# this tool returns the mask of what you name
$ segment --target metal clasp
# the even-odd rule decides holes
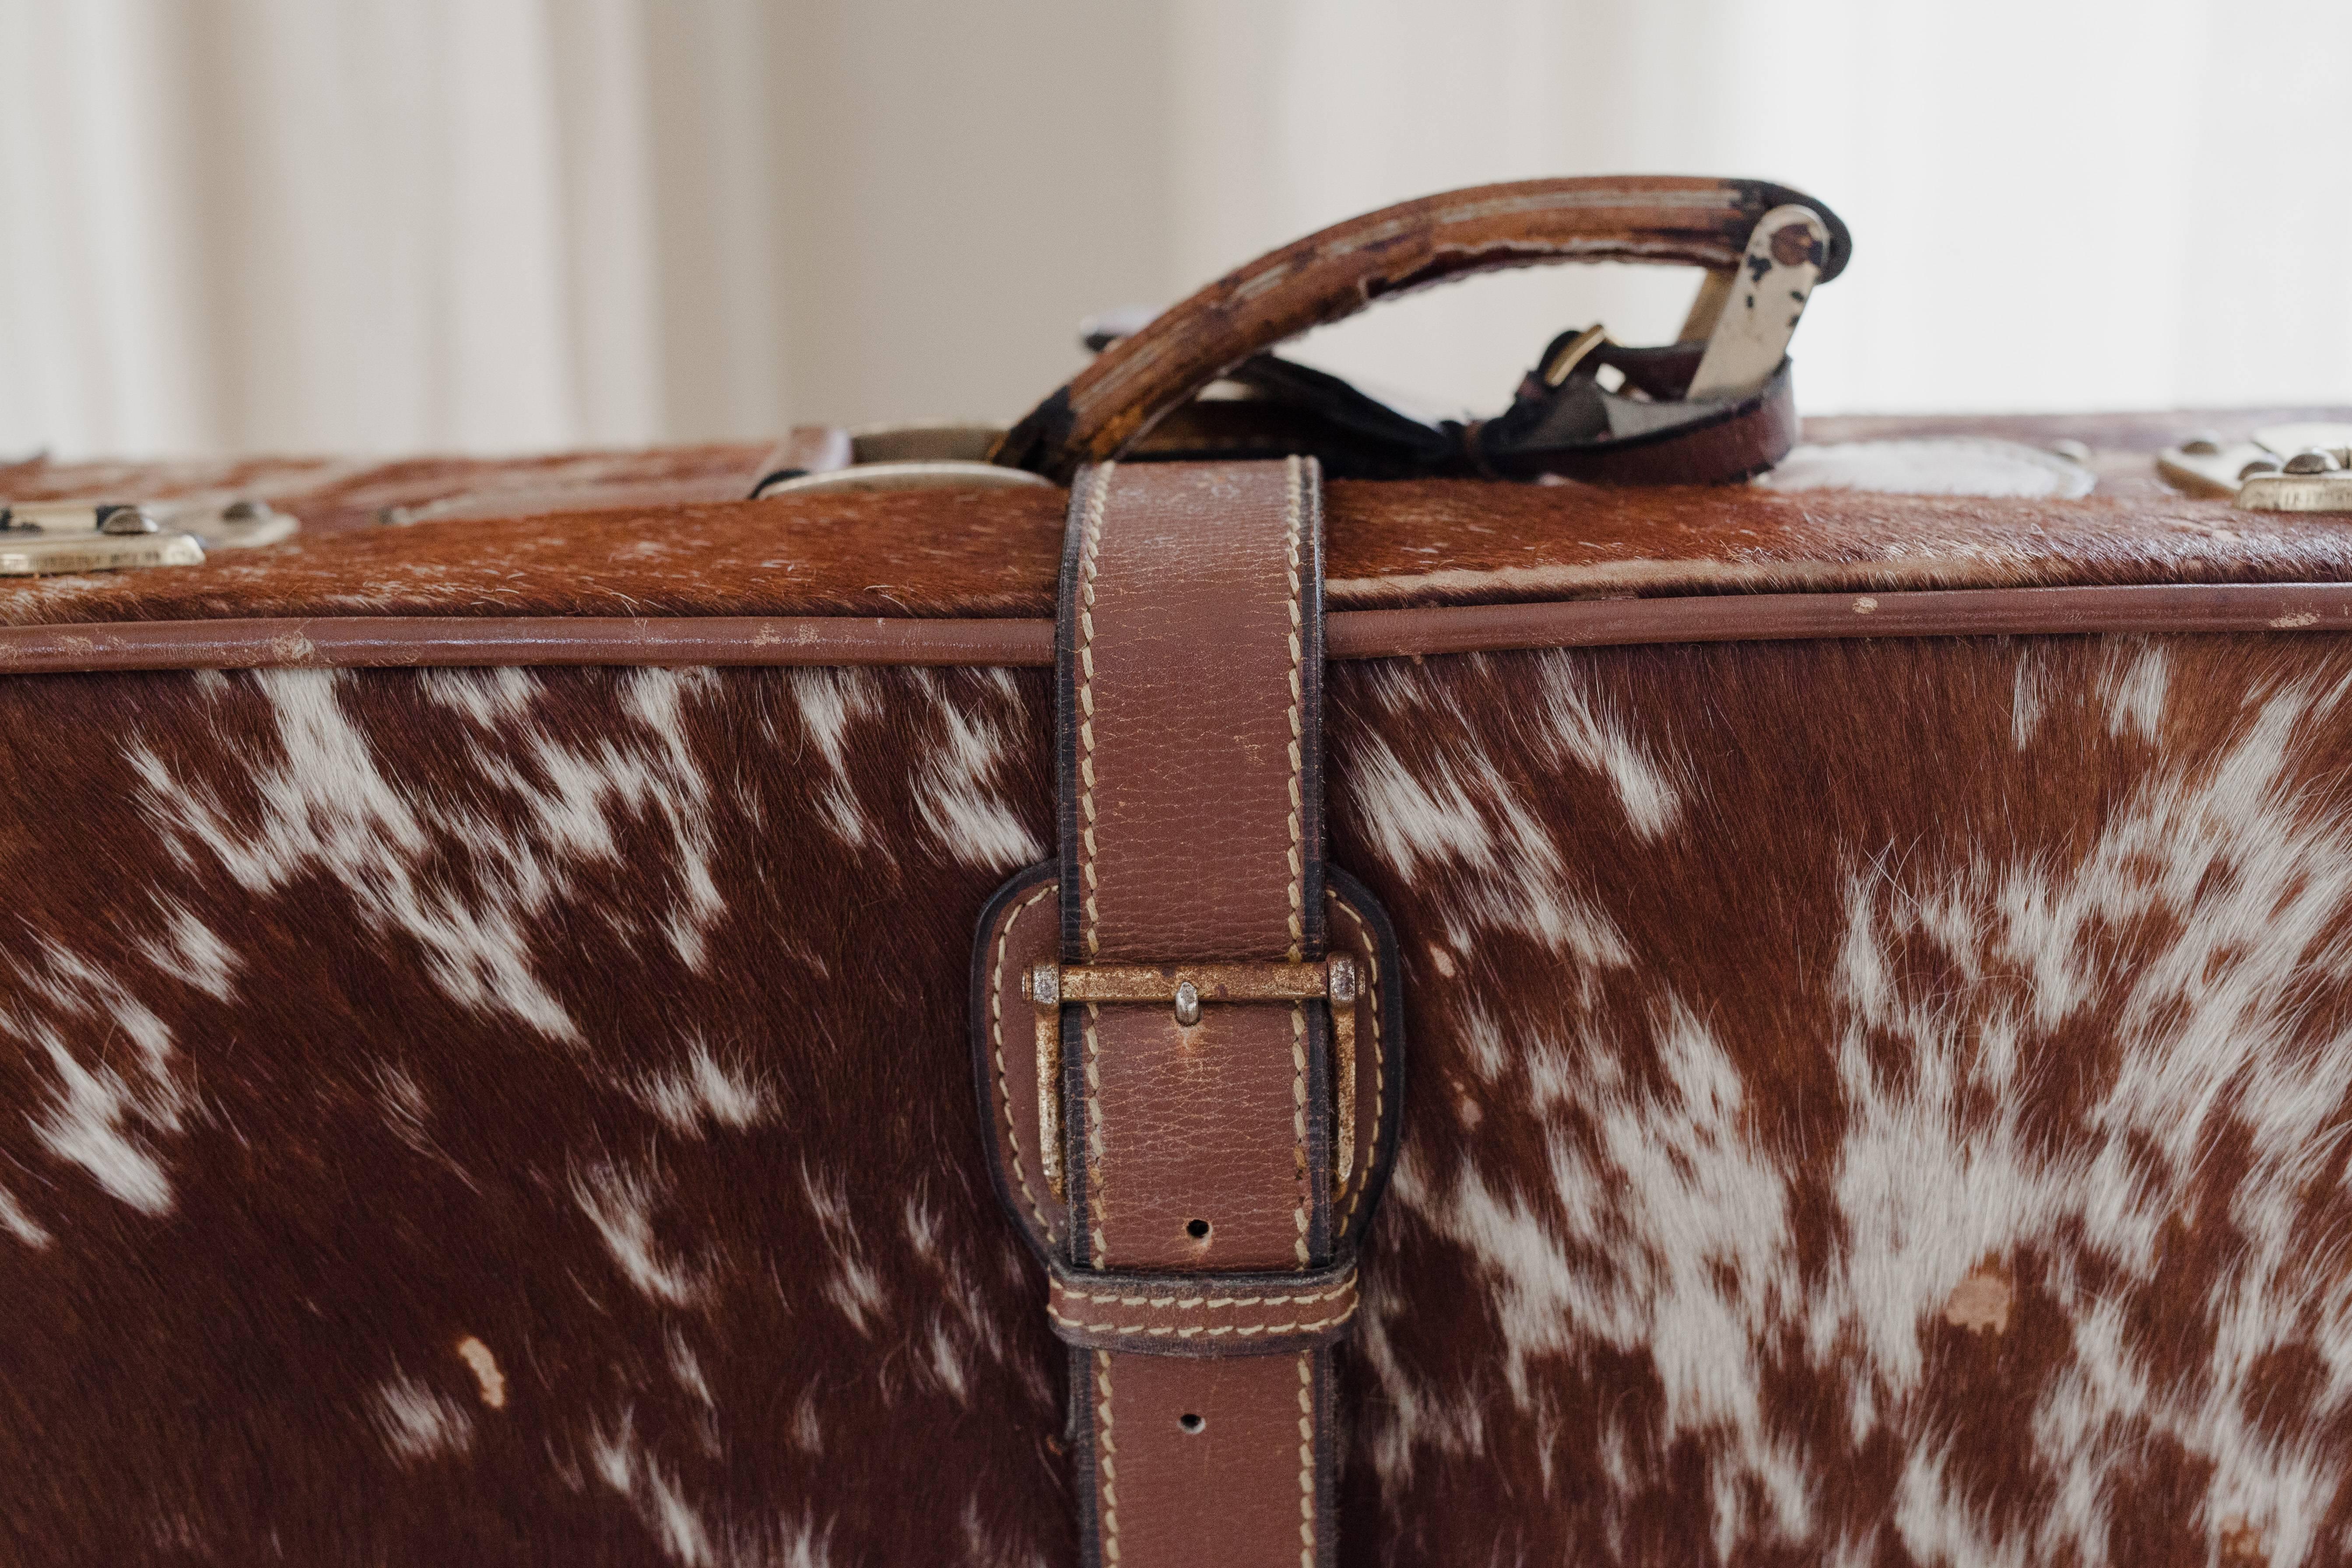
[[[2211,433],[2200,434],[2162,452],[2158,458],[2158,472],[2171,486],[2187,493],[2229,500],[2242,510],[2334,512],[2352,511],[2352,426],[2325,423],[2299,423],[2258,428],[2248,440],[2231,443]]]
[[[986,458],[1003,431],[1001,426],[975,424],[880,425],[847,432],[810,427],[793,434],[809,436],[795,459],[808,466],[789,468],[763,476],[751,492],[752,500],[785,494],[942,488],[1050,487],[1052,481],[1026,470],[991,464]]]
[[[1198,1026],[1203,1004],[1296,1004],[1318,1000],[1329,1002],[1332,1020],[1339,1125],[1335,1153],[1338,1179],[1344,1183],[1352,1173],[1356,1126],[1356,1010],[1363,980],[1355,959],[1342,953],[1319,962],[1153,964],[1117,963],[1064,965],[1049,960],[1037,963],[1022,978],[1022,994],[1034,1007],[1041,1161],[1055,1194],[1067,1196],[1062,1149],[1061,1084],[1061,1008],[1071,1004],[1166,1004],[1180,1027]]]
[[[216,496],[172,498],[130,504],[79,500],[0,504],[0,576],[47,575],[132,568],[202,564],[210,548],[247,548],[277,542],[295,533],[299,521],[260,499],[238,498],[223,502]]]

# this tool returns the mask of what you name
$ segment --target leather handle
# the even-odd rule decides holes
[[[1831,235],[1821,281],[1835,277],[1851,256],[1851,237],[1844,225],[1817,199],[1768,182],[1684,176],[1610,176],[1549,179],[1484,186],[1407,202],[1341,223],[1261,258],[1200,290],[1110,347],[1008,431],[990,454],[992,463],[1036,471],[1065,484],[1081,465],[1115,459],[1162,416],[1242,361],[1302,332],[1345,318],[1381,299],[1475,272],[1565,262],[1621,261],[1693,265],[1722,272],[1738,267],[1755,221],[1774,207],[1796,202],[1819,212]]]

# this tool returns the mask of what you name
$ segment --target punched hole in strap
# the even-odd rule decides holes
[[[1194,1240],[1204,1241],[1211,1236],[1212,1226],[1209,1221],[1200,1218],[1194,1218],[1188,1222],[1185,1227],[1186,1234]]]
[[[1181,1429],[1189,1435],[1198,1435],[1204,1429],[1206,1423],[1202,1416],[1195,1413],[1184,1413],[1178,1417],[1178,1424]]]

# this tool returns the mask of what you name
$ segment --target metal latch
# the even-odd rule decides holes
[[[276,542],[293,534],[299,521],[260,500],[184,499],[130,503],[68,500],[0,505],[0,576],[48,575],[146,567],[203,564],[207,548],[244,548]]]
[[[2157,460],[2160,475],[2176,488],[2190,494],[2231,500],[2238,508],[2252,510],[2306,512],[2352,511],[2352,424],[2297,423],[2258,428],[2248,440],[2231,443],[2203,434],[2162,452]]]
[[[1022,993],[1035,1006],[1040,1142],[1047,1181],[1057,1196],[1067,1196],[1061,1144],[1061,1007],[1071,1003],[1169,1004],[1179,1026],[1189,1029],[1200,1025],[1203,1004],[1294,1004],[1322,999],[1331,1004],[1339,1120],[1336,1154],[1338,1179],[1344,1183],[1353,1170],[1356,1114],[1356,1005],[1361,994],[1361,974],[1354,958],[1342,954],[1314,963],[1253,963],[1160,965],[1121,963],[1066,965],[1043,961],[1022,977]]]
[[[1051,487],[1043,476],[990,463],[987,458],[1003,427],[979,424],[892,424],[845,431],[815,426],[795,428],[791,444],[793,465],[762,477],[750,494],[752,500],[787,494],[947,488]]]

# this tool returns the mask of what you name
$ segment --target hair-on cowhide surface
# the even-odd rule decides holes
[[[2352,647],[2205,637],[1937,641],[1658,648],[1339,667],[1331,682],[1334,849],[1388,905],[1402,939],[1414,1075],[1401,1158],[1364,1272],[1350,1524],[1389,1563],[2306,1564],[2352,1561]]]
[[[975,912],[1008,871],[1048,853],[1050,699],[1006,672],[509,670],[427,674],[78,677],[0,682],[8,933],[0,969],[0,1561],[12,1564],[678,1564],[699,1568],[1066,1561],[1076,1551],[1059,1453],[1061,1359],[1043,1317],[1044,1279],[1000,1215],[980,1153],[963,1035],[967,952]]]
[[[963,1043],[967,943],[989,891],[1052,848],[1045,672],[583,671],[56,677],[0,681],[1,878],[11,913],[0,1038],[0,1561],[42,1563],[1055,1564],[1076,1559],[1042,1277],[989,1193]],[[1406,1140],[1363,1266],[1367,1299],[1349,1365],[1344,1556],[1360,1563],[2336,1563],[2352,1561],[2352,647],[2252,637],[1799,644],[1532,654],[1335,666],[1328,692],[1333,858],[1372,884],[1402,938],[1412,1052]]]

